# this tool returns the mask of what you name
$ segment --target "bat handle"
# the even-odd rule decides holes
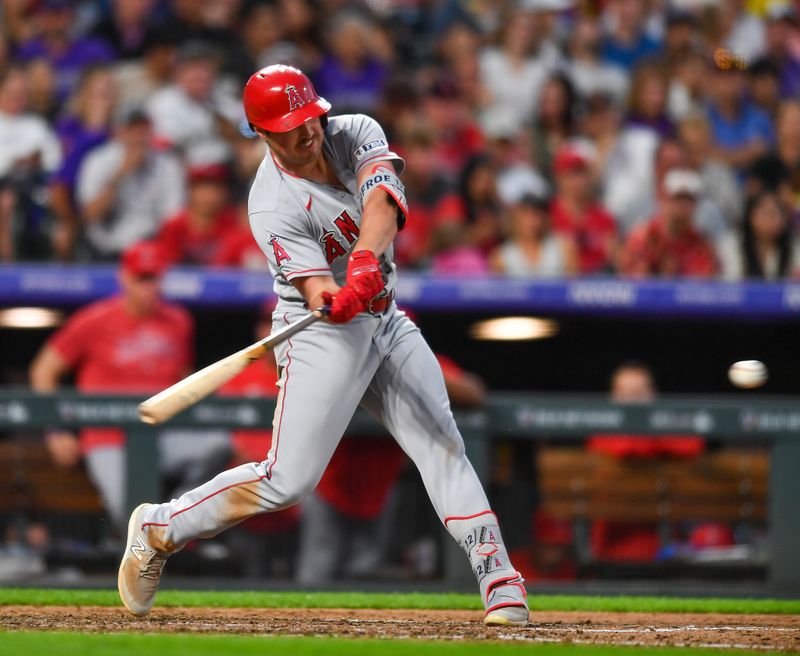
[[[331,310],[331,305],[323,305],[316,309],[312,311],[318,318],[322,319],[329,315]]]

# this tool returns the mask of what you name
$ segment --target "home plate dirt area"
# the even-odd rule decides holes
[[[133,618],[121,608],[58,606],[4,606],[0,615],[0,626],[7,630],[49,630],[91,632],[202,633],[257,635],[276,635],[333,636],[353,638],[410,638],[432,640],[515,641],[588,644],[690,646],[760,649],[767,651],[800,651],[800,615],[659,614],[653,613],[553,612],[534,613],[529,627],[488,627],[483,625],[481,613],[473,611],[338,609],[261,609],[167,608],[155,609],[146,619]]]

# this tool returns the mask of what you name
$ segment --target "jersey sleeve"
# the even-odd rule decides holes
[[[61,358],[73,369],[86,355],[88,346],[92,344],[96,331],[96,314],[91,307],[79,311],[72,315],[65,325],[50,338],[47,345],[58,353]]]
[[[254,238],[266,256],[272,273],[274,277],[282,276],[285,280],[290,281],[298,278],[319,275],[331,275],[330,267],[325,257],[323,243],[316,236],[314,231],[304,217],[293,217],[272,211],[263,211],[250,214],[250,222]]]
[[[366,115],[358,115],[353,117],[353,122],[351,130],[351,147],[349,155],[352,166],[356,176],[366,165],[383,160],[392,161],[398,175],[404,170],[405,164],[403,159],[398,155],[390,150],[385,134],[378,122]]]

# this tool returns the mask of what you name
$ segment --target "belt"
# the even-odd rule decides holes
[[[395,297],[395,289],[388,290],[384,288],[381,292],[370,301],[366,309],[367,312],[373,316],[380,316],[384,314],[391,305]]]

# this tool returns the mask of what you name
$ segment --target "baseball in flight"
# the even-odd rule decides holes
[[[728,373],[731,383],[740,388],[750,389],[762,386],[768,380],[768,372],[766,367],[761,361],[755,360],[745,360],[735,362],[730,368]]]

